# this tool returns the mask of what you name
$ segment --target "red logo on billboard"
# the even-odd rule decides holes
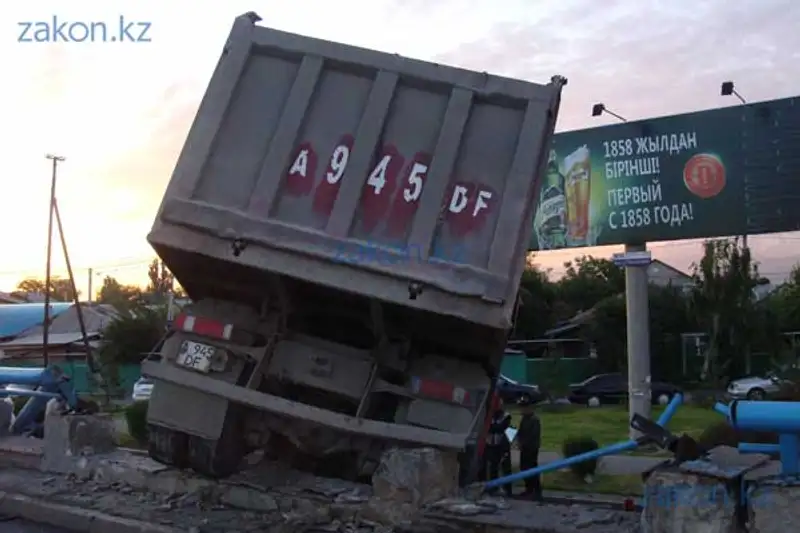
[[[687,162],[684,168],[683,173],[684,182],[688,190],[697,196],[703,199],[711,198],[717,195],[724,189],[726,182],[725,168],[720,158],[715,155],[705,153],[695,155]]]

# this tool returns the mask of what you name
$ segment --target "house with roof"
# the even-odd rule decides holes
[[[8,340],[18,335],[27,330],[43,323],[44,319],[44,303],[12,303],[10,304],[0,304],[0,341],[4,340]],[[52,320],[60,314],[70,308],[71,303],[54,302],[50,304],[50,309],[49,313]]]
[[[67,303],[60,307],[49,323],[47,344],[48,358],[51,363],[73,358],[85,359],[86,349],[79,319],[83,319],[86,335],[90,349],[97,347],[103,330],[117,314],[111,305],[80,303],[81,318],[78,314],[78,305]],[[43,321],[41,315],[38,321],[0,343],[0,347],[3,364],[14,364],[39,365],[43,364],[43,353],[45,343]]]
[[[0,291],[0,305],[5,304],[16,304],[25,303],[25,300],[24,300],[4,291]]]

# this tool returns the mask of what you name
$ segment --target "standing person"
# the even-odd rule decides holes
[[[520,471],[528,470],[538,466],[538,458],[541,442],[541,423],[533,408],[531,401],[524,397],[519,403],[522,411],[522,416],[516,438],[520,451]],[[524,496],[538,500],[542,499],[541,477],[537,475],[525,479],[525,489]]]
[[[506,434],[506,430],[510,427],[511,421],[511,415],[504,411],[502,400],[497,399],[496,408],[492,416],[487,438],[485,450],[487,465],[487,475],[489,480],[496,479],[497,477],[511,475],[510,443]],[[505,493],[509,498],[512,494],[512,487],[510,483],[502,486]]]

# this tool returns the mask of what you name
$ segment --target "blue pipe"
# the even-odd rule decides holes
[[[714,405],[713,410],[716,412],[728,418],[730,417],[730,411],[729,406],[723,403],[718,402]]]
[[[678,408],[682,403],[683,398],[681,393],[679,393],[674,396],[658,419],[657,424],[663,427],[667,425],[676,412]]]
[[[41,397],[50,399],[55,398],[61,398],[61,393],[38,391],[40,390],[10,390],[0,389],[0,398],[12,396],[33,397]]]
[[[747,443],[740,443],[738,446],[738,450],[743,453],[751,453],[772,454],[776,454],[780,452],[780,445],[776,444],[769,444]]]
[[[563,458],[537,467],[488,481],[484,486],[484,490],[496,488],[503,485],[510,484],[541,474],[562,469],[571,465],[606,456],[629,451],[638,447],[641,443],[633,439],[610,445],[588,452],[567,458]],[[658,424],[663,426],[667,424],[676,411],[683,399],[681,394],[676,394],[658,419]]]

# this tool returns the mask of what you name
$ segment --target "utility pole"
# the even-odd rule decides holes
[[[630,417],[637,413],[650,419],[652,394],[651,387],[650,331],[648,289],[648,271],[646,265],[625,265],[625,280],[627,339],[629,396],[628,400]],[[625,254],[638,253],[647,253],[646,245],[633,245],[627,244],[625,248]],[[635,439],[641,436],[637,430],[629,428],[630,438]]]
[[[93,280],[93,268],[88,268],[88,303],[92,304],[93,298],[92,286]]]
[[[48,352],[49,344],[50,299],[51,285],[51,260],[54,208],[58,163],[65,160],[65,157],[47,153],[46,158],[52,161],[51,190],[50,188],[49,207],[48,230],[46,249],[45,301],[44,306],[43,339],[43,363],[46,368],[49,364],[49,356]]]
[[[746,100],[740,93],[736,91],[734,81],[726,81],[721,83],[720,92],[721,96],[734,96],[744,105],[748,104]],[[748,236],[746,232],[742,236],[742,243],[744,249],[748,249]]]

